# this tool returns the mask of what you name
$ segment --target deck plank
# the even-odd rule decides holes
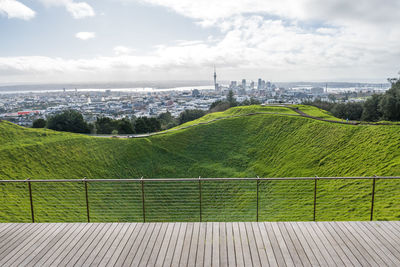
[[[277,223],[278,229],[279,229],[286,246],[287,247],[292,259],[295,266],[299,266],[303,265],[302,261],[299,256],[297,250],[288,233],[287,230],[281,222],[279,222]]]
[[[105,244],[111,236],[117,227],[119,225],[116,223],[112,223],[111,226],[103,237],[96,245],[89,255],[88,255],[83,264],[83,266],[89,266],[98,256],[98,254],[102,249]]]
[[[65,227],[66,229],[67,225],[68,224],[60,224],[56,225],[52,225],[45,235],[43,235],[42,238],[37,240],[33,241],[33,245],[31,245],[27,244],[28,250],[19,249],[18,248],[19,252],[13,256],[10,260],[11,264],[17,266],[24,266],[43,249],[53,240],[58,237],[61,232],[62,234]],[[0,262],[4,260],[3,258]],[[6,264],[0,263],[4,265]]]
[[[329,253],[335,265],[339,266],[343,266],[344,262],[343,261],[336,251],[335,246],[334,248],[335,243],[333,241],[331,244],[330,240],[329,242],[325,235],[316,224],[309,224],[309,226],[308,228],[313,231],[320,240],[324,246],[326,251]]]
[[[190,256],[191,243],[193,232],[193,227],[194,223],[187,223],[186,229],[183,242],[182,244],[182,248],[181,255],[179,260],[179,264],[175,266],[187,266],[188,262],[189,254]]]
[[[344,243],[349,249],[361,264],[363,266],[371,266],[371,262],[372,260],[365,251],[363,251],[359,248],[358,248],[356,242],[354,245],[353,242],[353,238],[352,238],[345,232],[343,232],[341,228],[337,226],[334,222],[328,222],[329,225],[337,234],[342,239]]]
[[[266,227],[267,231],[271,233],[271,241],[274,251],[276,257],[278,261],[278,265],[281,266],[294,266],[294,264],[291,258],[290,254],[282,237],[276,224],[275,223],[265,222],[264,224]]]
[[[164,261],[163,266],[171,266],[173,257],[175,251],[176,245],[178,241],[178,237],[180,233],[180,229],[182,228],[182,223],[176,223],[176,225],[169,241],[168,249],[167,250]]]
[[[157,257],[155,260],[154,266],[163,266],[164,259],[167,252],[168,246],[170,242],[171,236],[176,225],[175,223],[168,223],[168,226],[162,243],[159,251],[158,252]]]
[[[236,261],[236,256],[234,240],[233,235],[233,227],[232,223],[228,222],[226,223],[225,224],[226,236],[227,252],[227,256],[228,266],[237,266]]]
[[[6,266],[211,266],[400,266],[400,223],[396,222],[268,222],[262,223],[228,222],[224,223],[208,222],[206,223],[64,223],[54,224],[50,223],[38,224],[0,224],[0,245],[0,266]]]
[[[264,243],[262,239],[260,231],[258,225],[259,224],[255,222],[251,222],[251,227],[255,241],[256,245],[256,249],[258,252],[258,254],[260,261],[261,266],[270,266],[269,263]]]
[[[252,258],[253,267],[254,266],[258,267],[262,265],[261,264],[259,253],[259,251],[256,243],[254,234],[251,222],[247,222],[245,223],[244,223],[247,236],[249,244],[251,256]]]
[[[374,248],[378,249],[379,250],[386,254],[387,257],[392,261],[394,265],[399,266],[400,266],[400,260],[394,255],[398,254],[398,251],[392,247],[391,243],[377,232],[372,231],[372,232],[362,224],[359,222],[355,222],[355,223],[358,227],[359,234],[368,236],[369,240],[374,244]]]
[[[329,242],[332,247],[332,248],[336,253],[345,266],[350,266],[350,265],[358,263],[359,262],[353,263],[351,262],[348,256],[344,250],[345,246],[338,243],[332,234],[328,230],[326,227],[327,223],[319,222],[318,221],[315,225],[315,229],[316,227],[318,232],[319,230],[321,235],[325,235],[324,236],[328,243]]]
[[[147,223],[149,224],[143,224],[142,227],[138,233],[137,231],[137,235],[133,244],[129,248],[129,250],[122,264],[126,266],[129,266],[133,260],[136,255],[139,248],[141,247],[143,240],[148,232],[149,231],[151,232],[154,225],[155,224],[151,224]]]
[[[253,266],[253,262],[252,255],[250,251],[250,246],[249,241],[246,230],[244,222],[239,222],[238,224],[239,226],[240,238],[242,246],[243,258],[244,256],[244,262],[245,266]]]
[[[179,232],[173,255],[172,260],[171,266],[179,266],[182,254],[184,241],[185,241],[185,237],[187,229],[187,223],[181,223],[181,228]]]
[[[129,266],[137,266],[139,265],[143,255],[146,251],[148,244],[152,240],[154,240],[157,236],[160,224],[154,223],[149,223],[149,226],[142,240],[140,245],[136,251],[135,249],[135,253],[134,257],[131,257],[132,261],[125,261],[125,263]]]
[[[140,262],[135,266],[146,266],[149,259],[153,250],[156,245],[157,240],[159,240],[160,233],[162,234],[164,233],[163,229],[163,225],[165,224],[160,223],[156,223],[153,233],[141,257]],[[113,264],[109,264],[113,266],[115,265]]]
[[[101,227],[101,224],[92,224],[92,228],[91,226],[84,234],[76,244],[70,251],[62,260],[59,265],[64,265],[62,266],[68,265],[69,261],[74,259],[75,257],[79,258],[80,254],[89,246],[91,241],[98,233]]]
[[[163,223],[157,238],[155,242],[155,244],[150,253],[150,256],[146,262],[141,263],[141,266],[154,266],[155,263],[157,259],[159,253],[166,237],[168,231],[167,231],[169,227],[172,227],[172,224],[168,223]],[[115,266],[120,266],[122,265],[117,263]]]
[[[204,266],[204,255],[205,249],[206,231],[206,223],[200,223],[199,236],[198,234],[197,250],[195,266]]]
[[[360,241],[366,244],[366,246],[370,252],[374,257],[384,262],[384,264],[389,265],[393,265],[394,263],[391,258],[387,255],[385,251],[380,248],[380,243],[377,247],[374,240],[377,238],[373,237],[373,239],[369,238],[369,234],[368,231],[363,231],[360,235],[361,229],[360,231],[360,226],[355,224],[350,224],[347,222],[341,222],[348,230],[352,232],[355,237]],[[384,246],[383,244],[382,249]]]
[[[16,254],[16,258],[24,253],[26,253],[26,255],[29,255],[29,252],[32,246],[38,242],[40,242],[41,238],[48,233],[51,228],[52,228],[50,224],[44,224],[39,226],[37,230],[38,231],[31,232],[27,235],[25,235],[21,236],[18,240],[11,245],[7,249],[3,251],[0,257],[0,266],[4,266],[7,262],[9,260],[15,256]],[[59,225],[53,225],[56,229]]]
[[[122,242],[124,240],[124,236],[125,236],[129,229],[129,224],[125,223],[122,223],[120,232],[116,236],[114,240],[108,248],[106,249],[107,251],[102,258],[100,262],[97,266],[105,266],[109,265],[107,264],[112,258],[116,249],[117,249],[121,241]]]
[[[236,222],[232,223],[234,245],[235,250],[235,254],[236,262],[238,266],[244,266],[244,257],[242,249],[241,238],[240,233],[239,226],[237,222]]]
[[[48,260],[44,265],[47,266],[51,266],[58,265],[70,251],[72,249],[76,246],[76,245],[87,232],[89,230],[94,227],[96,227],[92,224],[76,224],[77,230],[76,229],[77,234],[76,235],[74,231],[74,237],[70,239],[66,240],[65,244],[59,247],[59,249]]]
[[[76,266],[82,266],[91,253],[95,248],[96,246],[108,231],[112,225],[113,224],[108,224],[104,223],[92,240],[88,247],[83,251],[81,251],[81,253],[79,257],[78,256],[74,258],[75,259],[71,261],[70,264]]]
[[[207,222],[206,225],[205,247],[204,254],[204,261],[203,265],[206,266],[212,266],[212,250],[213,232],[213,226],[212,222]]]
[[[278,225],[283,229],[285,229],[282,231],[287,233],[287,237],[285,238],[288,238],[287,243],[292,243],[295,251],[296,251],[297,254],[302,265],[306,267],[308,266],[312,266],[302,246],[299,241],[290,224],[288,223],[282,223]]]
[[[57,246],[62,240],[66,238],[70,232],[74,225],[75,224],[66,224],[66,226],[49,242],[39,251],[32,257],[28,257],[21,265],[36,265],[38,261],[44,257],[45,255],[49,255],[51,250]]]
[[[306,226],[307,225],[296,222],[293,226],[294,226],[294,230],[303,236],[305,241],[311,249],[316,258],[321,266],[328,266],[328,264],[323,255],[318,247],[318,246],[309,233],[306,228]]]
[[[222,222],[223,223],[216,223],[219,224],[219,233],[220,237],[219,244],[220,262],[219,262],[221,267],[229,266],[228,265],[227,247],[226,228],[226,223]]]

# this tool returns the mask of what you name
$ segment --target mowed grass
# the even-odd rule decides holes
[[[314,106],[304,105],[292,105],[292,107],[296,108],[301,111],[308,115],[318,118],[329,120],[338,121],[343,121],[343,120],[334,116],[328,111],[318,108]]]
[[[291,109],[283,106],[270,106],[253,105],[249,106],[242,106],[234,107],[222,112],[218,112],[210,113],[196,120],[185,123],[172,129],[180,129],[184,127],[196,125],[200,123],[208,123],[216,120],[234,116],[242,116],[257,113],[278,114],[297,115],[297,113]]]
[[[87,137],[83,135],[22,128],[6,122],[0,122],[0,179],[40,179],[125,178],[143,178],[254,177],[366,176],[394,176],[400,174],[400,135],[397,126],[346,125],[319,121],[304,117],[270,114],[228,118],[176,131],[141,139],[113,139]],[[201,215],[203,221],[256,221],[256,181],[202,181],[202,206]],[[368,220],[370,215],[372,180],[319,180],[318,185],[316,220]],[[280,181],[261,181],[259,185],[259,219],[271,221],[282,220],[313,220],[314,181]],[[199,183],[195,182],[148,182],[144,185],[146,221],[196,221],[200,220]],[[110,183],[88,182],[91,221],[143,221],[141,187],[139,182],[126,182]],[[32,183],[35,219],[39,222],[87,221],[84,182],[74,183]],[[27,183],[0,184],[0,222],[30,222],[30,210]],[[400,180],[377,180],[376,187],[374,220],[400,220]],[[227,113],[236,112],[228,109]],[[250,110],[242,110],[243,114]]]

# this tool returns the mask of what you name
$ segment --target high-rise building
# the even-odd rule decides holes
[[[246,89],[246,79],[242,79],[242,88],[245,89]]]
[[[214,83],[215,91],[218,91],[219,87],[218,89],[218,85],[216,81],[217,77],[215,65],[214,66]]]
[[[255,84],[254,81],[251,81],[250,85],[250,89],[254,89]]]
[[[262,79],[260,78],[259,77],[258,82],[257,88],[258,90],[262,89]]]

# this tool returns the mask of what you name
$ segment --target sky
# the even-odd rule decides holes
[[[260,78],[277,82],[298,81],[322,81],[385,82],[388,77],[397,77],[400,69],[400,0],[394,0],[278,0],[135,0],[0,0],[0,84],[21,83],[103,82],[118,81],[195,80],[212,80],[214,64],[220,80],[256,80]]]

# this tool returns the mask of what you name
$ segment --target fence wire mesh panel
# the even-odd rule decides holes
[[[86,216],[85,193],[82,188],[83,184],[81,183],[64,182],[56,183],[31,183],[32,189],[32,196],[34,211],[35,222],[86,222]]]
[[[0,183],[0,222],[32,222],[31,215],[30,202],[28,188],[28,183]]]
[[[253,221],[295,221],[368,220],[400,220],[400,177],[329,177],[323,178],[307,177],[303,178],[229,178],[135,179],[19,180],[0,180],[0,222],[168,222]]]
[[[213,181],[201,181],[202,189],[202,221],[256,221],[257,207],[257,181],[254,180],[250,181],[239,181],[241,180],[221,181],[219,180]]]
[[[315,181],[311,180],[281,180],[265,181],[261,180],[259,183],[259,221],[296,221],[313,220],[314,200],[314,185]]]
[[[318,183],[317,197],[316,214],[316,220],[321,221],[330,221],[334,220],[338,221],[343,220],[349,221],[354,220],[370,220],[372,189],[372,179],[367,180],[355,179],[348,179],[346,180],[319,180]]]
[[[90,222],[143,222],[142,203],[142,195],[140,184],[139,182],[87,182],[88,192],[89,212]]]
[[[185,181],[181,182],[177,181],[169,182],[150,182],[148,181],[144,183],[145,214],[146,218],[146,222],[196,222],[200,221],[200,205],[199,182],[195,181]]]
[[[375,202],[374,207],[373,220],[400,220],[400,180],[396,179],[386,179],[382,180],[380,179],[376,179],[375,196]]]

